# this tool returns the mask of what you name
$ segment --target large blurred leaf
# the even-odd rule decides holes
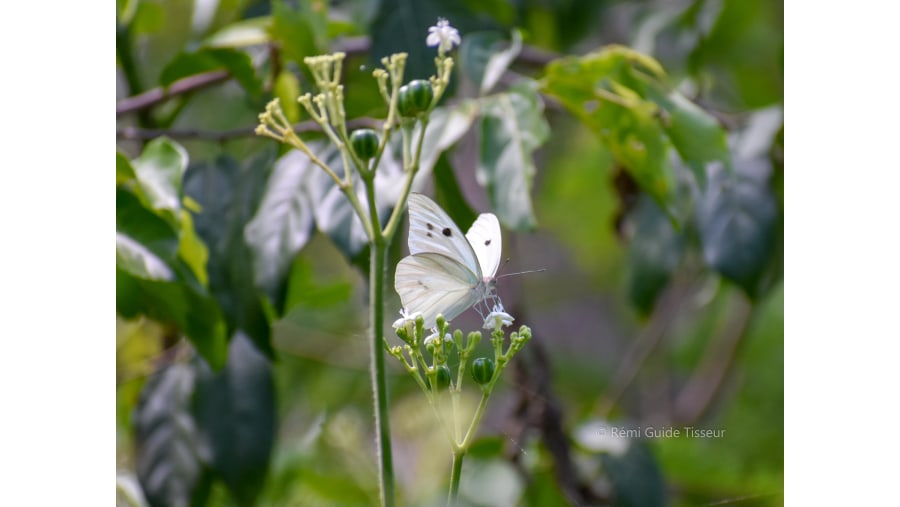
[[[190,269],[199,282],[204,286],[208,286],[208,274],[206,269],[209,253],[206,246],[196,233],[193,223],[192,215],[186,210],[182,210],[181,215],[181,236],[178,249],[178,255]]]
[[[671,212],[675,177],[669,161],[669,142],[659,122],[657,105],[643,98],[638,89],[646,86],[646,82],[635,77],[637,71],[656,78],[663,76],[663,70],[652,58],[623,47],[613,46],[581,57],[566,57],[551,62],[546,68],[544,88],[595,133],[644,190],[656,199],[664,209]]]
[[[270,29],[270,34],[273,40],[279,43],[281,51],[286,58],[299,64],[303,64],[303,58],[317,55],[327,52],[328,48],[327,26],[328,16],[328,3],[324,0],[299,0],[295,2],[288,2],[284,0],[274,0],[272,4],[272,23]]]
[[[116,265],[116,312],[126,318],[134,318],[144,315],[164,324],[174,324],[182,331],[208,363],[217,370],[225,363],[226,347],[225,322],[221,311],[215,300],[195,281],[191,284],[189,271],[184,267],[176,270],[176,276],[171,280],[152,276],[155,272],[150,272],[148,277],[134,270],[129,270],[127,265]]]
[[[227,156],[220,157],[214,161],[194,163],[188,171],[185,180],[185,190],[202,208],[202,212],[195,216],[196,232],[209,247],[209,287],[227,320],[228,334],[233,334],[236,329],[242,329],[249,335],[260,350],[271,356],[273,352],[271,347],[269,322],[254,283],[250,249],[244,239],[244,229],[258,206],[268,176],[271,170],[274,146],[247,160],[242,164]]]
[[[629,216],[634,228],[634,234],[629,244],[628,253],[628,294],[631,301],[641,313],[647,313],[651,310],[660,292],[666,285],[671,275],[677,267],[684,252],[685,242],[683,237],[676,231],[668,217],[651,199],[642,196]]]
[[[118,187],[116,191],[116,231],[138,242],[148,250],[168,263],[175,259],[179,243],[177,233],[169,223],[158,215],[143,206],[138,197],[125,187]]]
[[[242,51],[229,48],[203,48],[192,52],[183,52],[178,55],[162,70],[159,81],[162,86],[166,87],[178,80],[193,75],[220,69],[225,69],[232,75],[251,96],[258,96],[263,91],[249,55]]]
[[[503,73],[518,55],[522,48],[522,40],[521,33],[515,29],[512,33],[512,40],[506,49],[498,49],[505,40],[499,32],[482,32],[468,35],[464,37],[459,51],[460,64],[464,73],[477,85],[481,94],[489,92],[499,80]]]
[[[509,227],[518,230],[527,230],[535,226],[530,194],[535,169],[532,153],[549,138],[549,126],[543,115],[543,103],[531,81],[522,81],[507,92],[481,99],[482,115],[480,126],[480,150],[476,176],[480,184],[486,187],[493,207],[500,220]]]
[[[272,19],[269,15],[243,20],[227,25],[205,39],[203,43],[204,47],[219,48],[240,48],[267,43],[270,39],[268,32],[272,23]]]
[[[138,477],[145,496],[152,507],[186,507],[192,504],[191,499],[202,472],[202,466],[197,447],[197,428],[191,412],[191,406],[195,377],[192,367],[187,364],[175,363],[154,374],[145,386],[134,414],[136,446],[136,468]]]
[[[466,100],[452,107],[439,107],[434,109],[430,115],[428,125],[424,135],[419,167],[419,171],[416,176],[414,188],[421,188],[441,154],[453,146],[469,131],[478,111],[477,102]],[[412,136],[413,140],[418,138],[422,124],[417,122]]]
[[[705,193],[701,197],[697,210],[697,222],[706,262],[724,276],[739,285],[751,297],[755,297],[758,292],[760,277],[773,254],[774,234],[778,211],[775,199],[765,180],[751,177],[739,170],[734,173],[720,171],[712,174]]]
[[[139,157],[132,164],[142,194],[151,208],[158,211],[171,224],[176,227],[180,219],[180,215],[182,196],[182,180],[188,161],[188,154],[181,146],[165,137],[159,137],[148,143]]]
[[[165,139],[152,142],[136,164],[137,180],[121,178],[128,173],[117,171],[116,210],[116,233],[117,313],[128,318],[145,315],[162,323],[175,325],[194,345],[203,357],[215,368],[221,367],[225,358],[225,326],[221,311],[204,286],[206,279],[206,247],[195,235],[188,210],[180,208],[182,164],[185,158],[181,148]],[[146,197],[148,188],[156,196],[152,199]],[[176,212],[179,218],[174,222],[168,221]],[[173,208],[171,198],[177,198],[178,206]],[[147,207],[155,204],[160,207],[154,210]]]
[[[618,507],[661,507],[666,505],[666,486],[659,466],[647,447],[643,442],[635,440],[630,443],[627,451],[620,455],[607,453],[600,456],[605,470],[613,486],[613,506]]]
[[[731,168],[731,160],[725,131],[712,116],[677,92],[672,92],[667,95],[657,94],[651,91],[651,95],[658,105],[665,110],[667,115],[662,122],[664,130],[675,149],[691,169],[697,181],[701,186],[705,186],[707,164],[719,162]]]
[[[620,46],[610,46],[600,51],[580,57],[566,57],[552,62],[546,67],[545,90],[559,101],[597,135],[645,192],[651,195],[670,216],[678,218],[675,207],[675,174],[670,157],[673,146],[687,165],[693,170],[698,181],[703,183],[706,165],[715,161],[730,167],[730,161],[724,131],[710,115],[666,86],[666,75],[659,63],[648,56]]]
[[[135,173],[130,161],[126,155],[120,151],[117,150],[116,155],[116,182],[117,186],[123,183],[133,179],[136,177]]]
[[[172,280],[174,276],[168,265],[144,245],[123,233],[117,232],[116,237],[116,263],[117,267],[135,276],[151,280],[161,280],[165,281]]]
[[[294,206],[301,206],[299,202],[306,202],[311,208],[317,229],[328,234],[338,247],[349,257],[356,255],[366,246],[368,241],[364,227],[344,194],[331,177],[301,152],[294,150],[280,158],[276,168],[277,176],[284,184],[284,194],[278,197],[273,194],[282,192],[272,185],[268,187],[267,196],[272,195],[271,205],[291,194]],[[376,206],[383,225],[399,196],[405,176],[398,158],[393,153],[394,145],[385,150],[375,177]],[[319,159],[333,169],[342,179],[344,171],[339,151],[333,145],[322,142],[311,142],[307,145]],[[247,232],[252,239],[253,249],[264,263],[266,249],[262,243],[264,229],[260,219],[254,219],[254,229]],[[284,271],[302,244],[295,242],[296,247],[283,249],[277,260],[279,268],[271,277],[263,278],[273,280],[284,275]],[[353,172],[358,201],[367,213],[368,207],[364,187]],[[298,235],[302,231],[308,236],[308,222],[283,223]],[[289,216],[299,217],[299,212]],[[281,219],[286,219],[289,215],[283,215]],[[272,207],[265,207],[267,213]],[[265,210],[261,206],[260,214]]]
[[[268,180],[261,204],[254,217],[247,225],[245,231],[245,238],[253,254],[253,271],[257,285],[268,293],[274,299],[281,290],[294,257],[309,239],[314,226],[314,217],[310,198],[303,189],[307,179],[308,161],[302,163],[305,156],[296,151],[284,156],[275,164],[273,172]]]
[[[784,57],[783,2],[772,0],[749,2],[722,2],[719,13],[708,34],[702,38],[690,58],[690,65],[701,83],[708,82],[711,86],[711,99],[725,110],[744,110],[762,107],[783,101]]]
[[[229,346],[228,361],[223,370],[215,375],[202,364],[198,365],[198,374],[194,410],[203,445],[201,454],[211,467],[223,480],[241,506],[253,505],[265,479],[274,440],[276,423],[274,383],[270,363],[253,345],[248,337],[240,331],[234,335]]]

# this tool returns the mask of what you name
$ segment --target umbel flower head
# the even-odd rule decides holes
[[[461,44],[461,39],[458,30],[452,27],[445,18],[438,18],[437,25],[429,27],[429,34],[426,39],[427,46],[438,46],[438,51],[439,55],[443,55],[452,49],[456,45]]]
[[[485,317],[483,328],[486,329],[502,329],[503,327],[511,325],[514,319],[510,314],[506,313],[502,305],[494,305],[492,312]]]

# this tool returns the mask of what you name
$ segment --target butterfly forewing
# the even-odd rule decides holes
[[[409,206],[410,228],[408,241],[410,254],[415,255],[423,253],[436,253],[458,261],[477,276],[480,281],[482,277],[482,267],[479,263],[479,259],[469,242],[452,220],[435,202],[422,194],[412,193],[409,198]]]
[[[491,213],[482,213],[470,228],[466,235],[467,239],[475,253],[482,271],[482,276],[486,279],[493,279],[498,269],[501,257],[502,245],[501,229],[497,217]]]
[[[423,253],[403,258],[398,264],[395,276],[395,289],[399,295],[404,308],[408,313],[421,312],[427,329],[434,327],[436,316],[441,314],[450,321],[484,297],[478,289],[481,281],[476,274],[452,258],[436,253]]]

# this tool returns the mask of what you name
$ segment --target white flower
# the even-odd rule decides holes
[[[426,348],[430,345],[434,345],[435,340],[436,342],[439,335],[438,329],[434,328],[432,334],[425,338],[423,344]],[[452,336],[448,333],[444,335],[444,343],[452,342]]]
[[[461,39],[458,30],[449,25],[449,22],[443,18],[438,18],[437,25],[429,28],[429,34],[426,39],[427,46],[438,46],[439,55],[442,55],[452,49],[454,45],[460,45]]]
[[[483,329],[500,329],[506,326],[511,325],[514,320],[512,316],[505,312],[502,305],[495,305],[492,312],[487,315],[484,322]]]
[[[400,312],[401,318],[395,320],[392,326],[394,329],[398,329],[402,327],[413,326],[415,325],[416,317],[421,316],[421,312],[415,312],[407,313],[405,309],[401,309]]]

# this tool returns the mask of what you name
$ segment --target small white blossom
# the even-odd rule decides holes
[[[452,27],[447,20],[443,18],[439,18],[436,25],[429,28],[429,34],[426,39],[427,46],[438,46],[438,51],[441,56],[462,42],[458,30]]]
[[[484,322],[483,329],[500,329],[506,326],[511,325],[514,320],[512,316],[505,312],[502,305],[495,305],[492,312],[487,315]]]
[[[438,339],[439,333],[435,327],[432,333],[423,341],[423,345],[427,347],[432,344]],[[444,343],[451,342],[452,344],[452,336],[448,333],[444,335]]]
[[[417,317],[422,315],[421,312],[415,312],[407,313],[405,309],[401,309],[400,312],[401,317],[399,319],[395,320],[392,326],[394,329],[398,329],[402,327],[414,326]],[[410,333],[411,336],[411,330]]]

